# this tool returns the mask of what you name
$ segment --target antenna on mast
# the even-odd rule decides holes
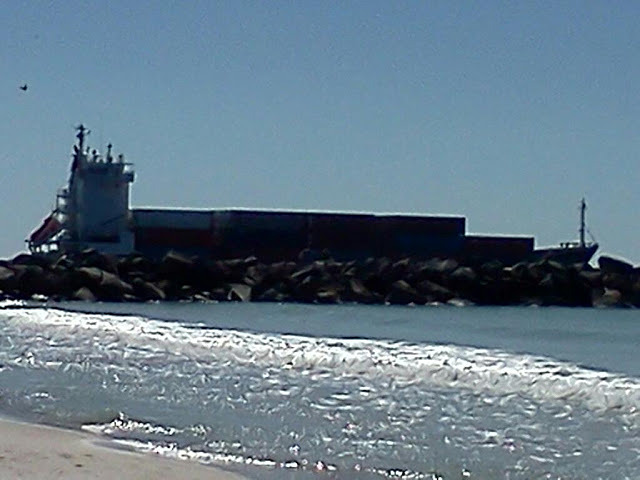
[[[90,134],[90,130],[86,129],[86,128],[82,123],[75,128],[78,132],[76,135],[77,138],[79,143],[79,152],[83,154],[84,146],[84,141],[86,137],[86,136]]]
[[[580,208],[580,227],[579,231],[580,235],[580,247],[585,247],[585,214],[587,206],[584,197],[581,199]]]

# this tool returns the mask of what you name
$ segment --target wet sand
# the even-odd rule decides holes
[[[193,462],[169,459],[152,454],[142,454],[100,445],[100,438],[87,433],[23,423],[0,418],[0,479],[65,479],[72,480],[89,479],[106,479],[146,480],[176,478],[219,480],[241,480],[240,476],[212,467]]]

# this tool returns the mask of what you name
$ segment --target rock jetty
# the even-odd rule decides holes
[[[339,262],[327,257],[313,260],[302,254],[299,261],[263,263],[254,257],[229,260],[207,261],[170,252],[160,260],[154,260],[138,255],[115,257],[91,250],[75,254],[65,254],[58,257],[21,254],[10,260],[0,260],[0,298],[60,301],[76,300],[121,302],[178,301],[300,302],[325,304],[346,303],[416,305],[432,304],[523,305],[590,307],[640,307],[640,268],[614,258],[600,256],[597,269],[587,264],[564,265],[549,259],[506,266],[497,261],[468,265],[453,259],[434,258],[430,260],[373,258],[362,261]]]

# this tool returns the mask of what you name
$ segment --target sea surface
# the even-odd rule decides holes
[[[129,448],[212,464],[254,479],[640,479],[640,313],[630,310],[543,308],[331,306],[284,304],[108,304],[65,303],[48,305],[4,302],[0,307],[0,414],[94,432]]]

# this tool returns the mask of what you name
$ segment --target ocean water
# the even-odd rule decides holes
[[[6,303],[0,307],[0,414],[91,431],[129,448],[211,464],[257,479],[635,479],[640,478],[640,316],[637,311],[548,308],[325,306],[285,304],[38,304]]]

